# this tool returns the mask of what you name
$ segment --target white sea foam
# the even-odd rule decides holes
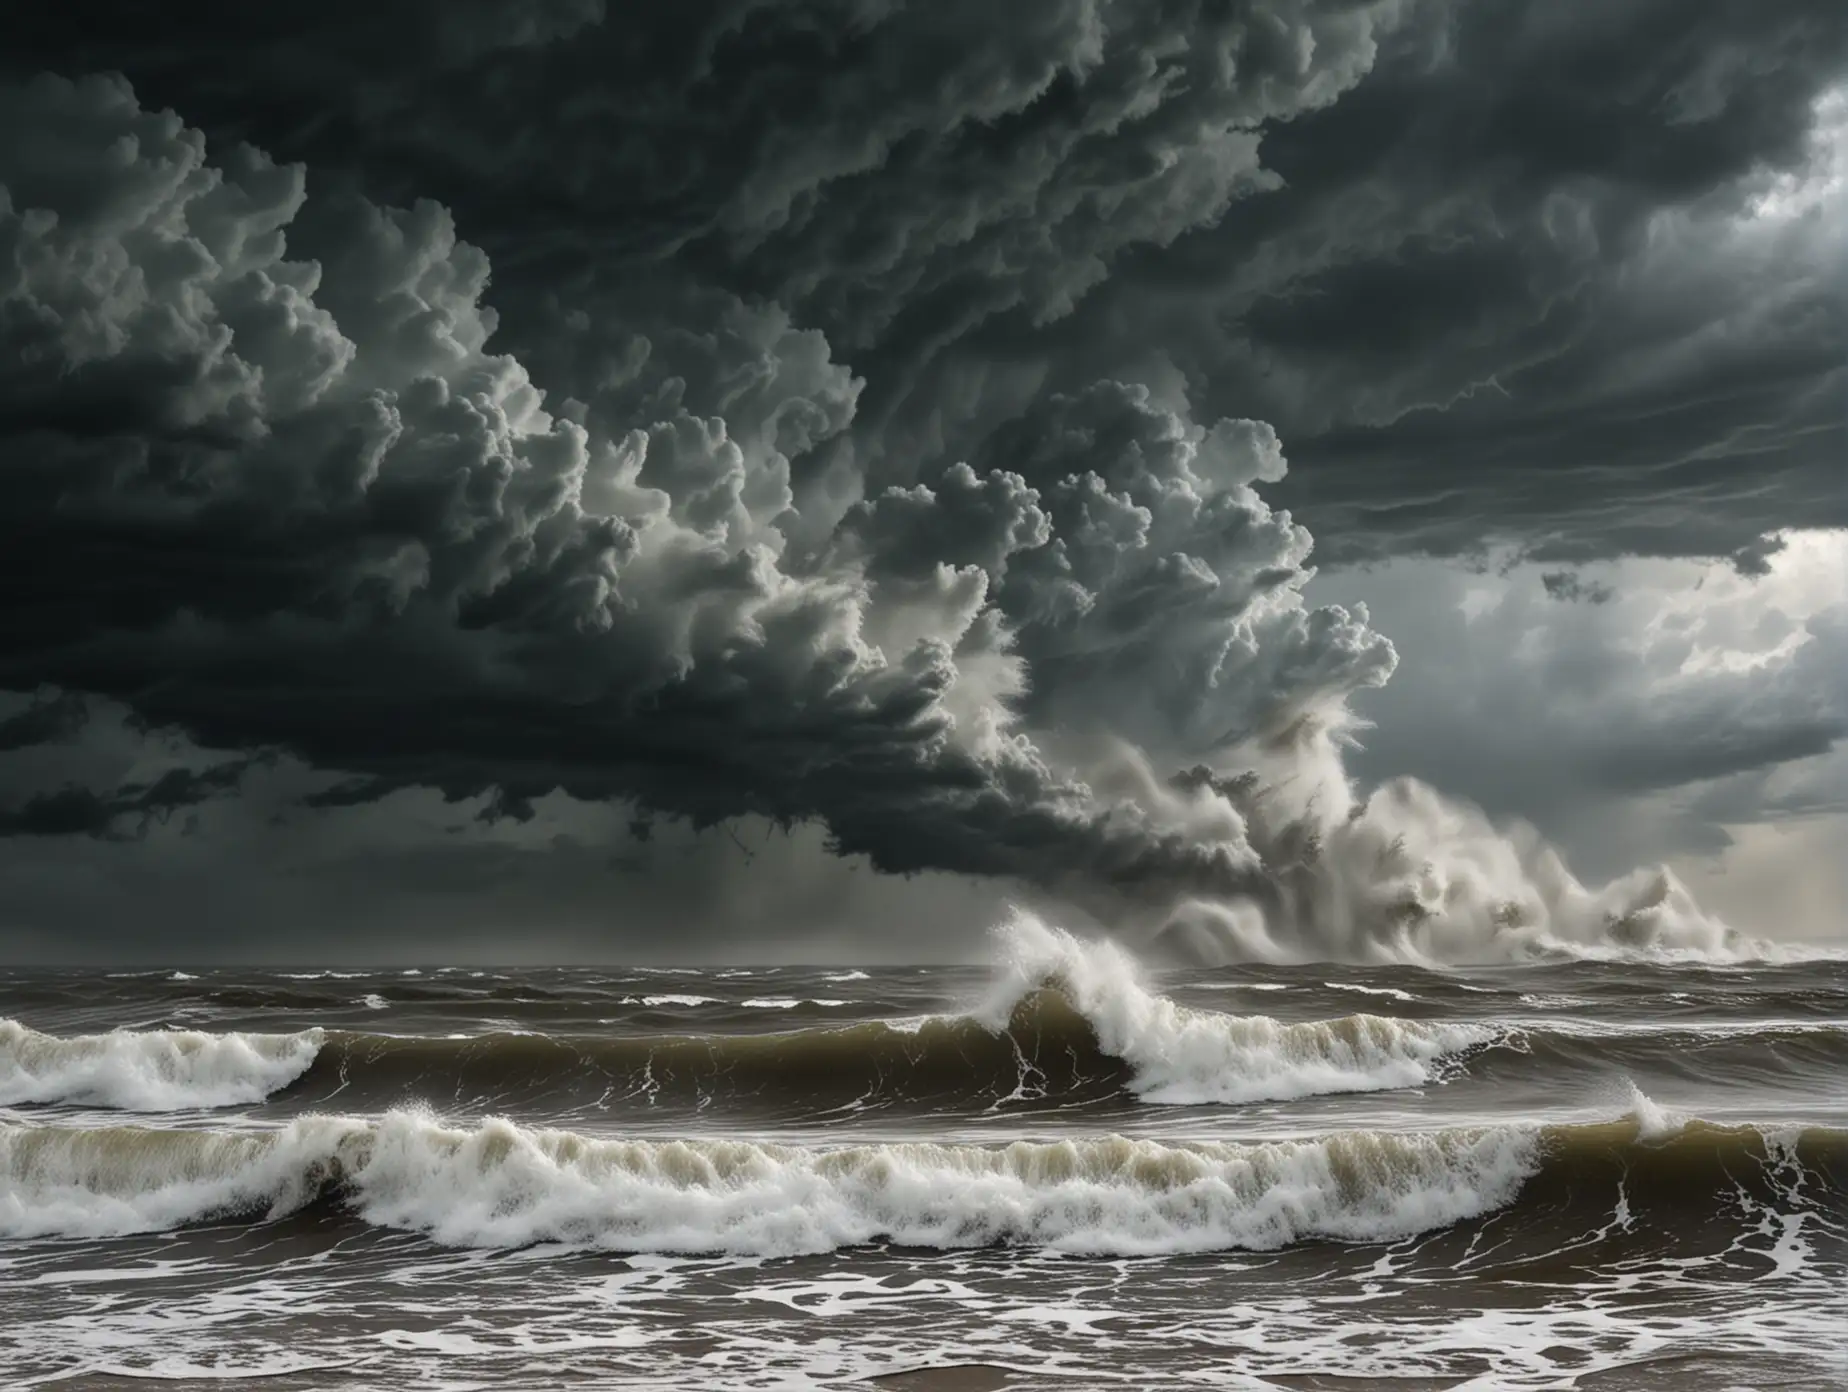
[[[1656,1103],[1631,1081],[1629,1085],[1629,1112],[1637,1124],[1639,1138],[1647,1141],[1662,1140],[1679,1133],[1687,1123],[1686,1117]]]
[[[1327,981],[1322,984],[1329,989],[1391,998],[1404,1002],[1414,1002],[1417,998],[1411,993],[1399,988],[1369,986],[1361,984],[1336,981]]]
[[[625,996],[620,1003],[630,1005],[639,1005],[651,1008],[668,1007],[693,1007],[723,1003],[717,998],[703,995],[668,993],[637,996]]]
[[[1530,993],[1522,993],[1518,998],[1520,1003],[1534,1009],[1555,1009],[1566,1010],[1597,1005],[1595,1001],[1586,997],[1556,993]]]
[[[740,1004],[743,1008],[784,1010],[805,1006],[828,1008],[843,1007],[854,1003],[846,999],[832,998],[767,997],[745,999]]]
[[[1482,810],[1410,778],[1395,779],[1357,801],[1344,765],[1338,722],[1270,758],[1247,750],[1258,784],[1213,779],[1173,794],[1140,756],[1122,756],[1133,767],[1116,775],[1141,798],[1211,835],[1236,828],[1269,870],[1261,890],[1246,896],[1183,899],[1158,906],[1138,931],[1158,937],[1168,953],[1209,966],[1244,961],[1460,964],[1562,959],[1704,963],[1793,960],[1840,953],[1841,948],[1788,947],[1743,934],[1703,909],[1667,866],[1640,869],[1600,887],[1581,882],[1532,827],[1500,827]]]
[[[286,972],[274,973],[278,978],[292,980],[313,980],[330,979],[341,980],[360,979],[375,973],[352,971],[342,971],[329,969],[303,972]]]
[[[1074,1253],[1151,1254],[1275,1248],[1309,1239],[1392,1241],[1507,1205],[1539,1162],[1537,1133],[1516,1127],[1428,1134],[1357,1133],[1269,1144],[1180,1146],[1115,1137],[991,1146],[896,1143],[821,1148],[724,1141],[609,1141],[492,1119],[470,1129],[450,1129],[419,1112],[395,1111],[375,1121],[308,1116],[279,1131],[238,1133],[0,1126],[0,1234],[98,1236],[155,1230],[228,1215],[280,1216],[312,1198],[330,1175],[344,1181],[347,1202],[373,1224],[418,1232],[455,1247],[512,1247],[547,1241],[632,1252],[782,1255],[823,1252],[880,1241],[945,1250],[1014,1242]]]
[[[0,1106],[26,1103],[87,1105],[153,1112],[257,1102],[296,1079],[311,1065],[325,1037],[319,1029],[290,1034],[223,1033],[118,1030],[105,1034],[68,1037],[49,1036],[11,1020],[0,1019]]]
[[[1002,1029],[1022,999],[1045,986],[1058,990],[1090,1023],[1104,1052],[1127,1061],[1135,1071],[1134,1089],[1144,1100],[1162,1103],[1238,1103],[1413,1087],[1435,1078],[1448,1058],[1497,1038],[1497,1031],[1483,1025],[1402,1020],[1364,1014],[1323,1021],[1285,1023],[1266,1016],[1238,1016],[1188,1008],[1148,989],[1134,958],[1112,941],[1084,942],[1024,911],[1017,911],[999,931],[1000,965],[990,996],[974,1017]]]
[[[1201,990],[1251,992],[1279,992],[1291,989],[1287,983],[1203,982],[1205,983],[1189,983],[1192,989]]]

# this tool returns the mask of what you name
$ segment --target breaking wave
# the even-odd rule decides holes
[[[1165,1103],[1233,1103],[1292,1099],[1332,1093],[1374,1091],[1414,1086],[1430,1080],[1443,1062],[1493,1041],[1499,1032],[1474,1024],[1420,1022],[1360,1013],[1332,1020],[1285,1024],[1266,1016],[1236,1016],[1186,1007],[1148,988],[1137,960],[1114,942],[1084,942],[1028,913],[1018,911],[998,933],[999,969],[987,1001],[972,1017],[996,1030],[1004,1030],[1023,1005],[1053,993],[1081,1018],[1104,1055],[1124,1061],[1134,1073],[1129,1086],[1146,1101]]]
[[[1603,1077],[1826,1088],[1848,1064],[1848,1027],[1833,1019],[1651,1021],[1641,1029],[1591,1018],[1414,1019],[1367,1013],[1294,1021],[1189,1007],[1154,990],[1131,955],[1114,943],[1082,940],[1022,913],[1001,929],[987,992],[965,1012],[830,1024],[797,996],[752,998],[748,1014],[785,1024],[774,1032],[731,1032],[704,1024],[716,1013],[702,996],[670,1012],[650,996],[605,1033],[553,1033],[513,1029],[425,1037],[328,1028],[281,1034],[132,1030],[63,1039],[0,1020],[0,1104],[73,1105],[150,1112],[243,1105],[284,1094],[288,1105],[373,1112],[412,1101],[468,1114],[701,1110],[716,1104],[793,1122],[867,1111],[956,1113],[1097,1108],[1101,1115],[1140,1105],[1238,1105],[1413,1088],[1458,1079],[1570,1087]],[[1407,993],[1368,988],[1391,1011]],[[1541,1010],[1547,999],[1523,995],[1521,1004]]]
[[[624,1038],[505,1032],[459,1037],[412,1037],[327,1031],[314,1060],[299,1072],[257,1057],[241,1076],[156,1083],[143,1076],[110,1091],[76,1072],[0,1093],[6,1101],[115,1107],[144,1112],[232,1105],[278,1080],[269,1095],[288,1106],[380,1110],[410,1099],[470,1114],[567,1110],[612,1115],[634,1110],[699,1113],[718,1105],[765,1120],[806,1122],[850,1111],[913,1114],[1052,1110],[1121,1118],[1138,1103],[1264,1101],[1467,1079],[1487,1087],[1547,1084],[1563,1091],[1603,1088],[1613,1077],[1665,1080],[1678,1088],[1720,1081],[1763,1087],[1829,1089],[1848,1065],[1848,1028],[1828,1023],[1622,1032],[1579,1023],[1566,1028],[1443,1026],[1365,1016],[1288,1025],[1265,1019],[1186,1012],[1177,1028],[1116,1041],[1137,1053],[1142,1065],[1104,1052],[1096,1025],[1058,992],[1041,987],[1013,1006],[1000,1029],[963,1015],[753,1035],[652,1035]],[[1455,1030],[1456,1052],[1432,1053],[1446,1038],[1432,1029]]]
[[[12,1020],[0,1019],[0,1105],[31,1103],[77,1104],[151,1112],[257,1103],[307,1072],[325,1040],[320,1029],[287,1034],[223,1033],[117,1030],[104,1034],[62,1037],[40,1033]]]
[[[376,1226],[422,1233],[444,1245],[509,1248],[544,1242],[631,1252],[784,1256],[884,1243],[944,1250],[1012,1243],[1077,1254],[1140,1255],[1274,1249],[1311,1240],[1390,1242],[1505,1210],[1567,1242],[1573,1230],[1652,1227],[1668,1234],[1719,1224],[1765,1228],[1764,1213],[1780,1212],[1782,1244],[1842,1243],[1848,1134],[1818,1130],[1774,1134],[1688,1122],[1668,1133],[1634,1119],[1570,1128],[1495,1127],[1417,1134],[1358,1132],[1263,1144],[1173,1144],[1109,1137],[994,1146],[889,1142],[822,1149],[734,1140],[610,1140],[498,1121],[452,1128],[419,1111],[393,1111],[376,1120],[310,1116],[268,1133],[0,1126],[0,1231],[11,1237],[92,1237],[164,1230],[205,1220],[274,1220],[328,1202]]]
[[[1402,1020],[1367,1014],[1297,1023],[1186,1008],[1146,988],[1129,956],[1109,944],[1088,944],[1024,918],[1002,935],[1002,963],[989,996],[974,1012],[756,1034],[691,1033],[624,1037],[497,1033],[461,1038],[407,1037],[327,1030],[288,1035],[127,1032],[62,1040],[9,1024],[0,1036],[0,1101],[101,1105],[147,1111],[249,1103],[292,1085],[298,1100],[384,1106],[414,1095],[428,1102],[486,1110],[549,1097],[610,1106],[708,1100],[717,1093],[799,1115],[848,1107],[981,1107],[1045,1101],[1075,1103],[1122,1095],[1159,1104],[1234,1104],[1411,1087],[1434,1079],[1500,1034],[1482,1025]]]
[[[1274,1248],[1317,1237],[1364,1241],[1403,1237],[1489,1211],[1510,1201],[1536,1163],[1533,1135],[1503,1130],[1407,1137],[1359,1134],[1268,1145],[1178,1146],[1112,1137],[999,1147],[898,1143],[815,1149],[735,1141],[606,1141],[492,1120],[470,1129],[448,1129],[421,1112],[394,1112],[374,1121],[317,1116],[260,1134],[8,1127],[0,1133],[0,1229],[12,1236],[104,1236],[230,1217],[277,1218],[329,1194],[375,1225],[420,1232],[449,1245],[499,1247],[558,1242],[628,1251],[792,1255],[886,1242],[929,1248],[964,1248],[1008,1241],[1084,1253],[1147,1253]]]
[[[1411,778],[1395,779],[1356,802],[1337,743],[1325,730],[1264,778],[1224,778],[1198,768],[1178,780],[1184,795],[1201,807],[1230,809],[1246,827],[1267,873],[1249,896],[1193,898],[1162,906],[1142,930],[1180,959],[1212,966],[1247,961],[1441,965],[1583,960],[1700,963],[1802,960],[1811,956],[1839,956],[1840,949],[1780,944],[1745,934],[1705,911],[1667,866],[1640,869],[1602,886],[1583,884],[1531,826],[1499,827],[1480,809]]]
[[[1110,1098],[1157,1103],[1244,1103],[1413,1086],[1445,1074],[1498,1033],[1478,1026],[1441,1025],[1364,1016],[1301,1023],[1183,1011],[1127,1036],[1082,1010],[1057,989],[1029,991],[996,1021],[952,1015],[753,1035],[695,1034],[618,1038],[500,1033],[457,1039],[331,1034],[322,1053],[291,1094],[297,1100],[380,1105],[409,1095],[479,1110],[572,1100],[579,1106],[699,1106],[715,1101],[797,1117],[848,1109],[965,1110],[1039,1104],[1073,1106]]]

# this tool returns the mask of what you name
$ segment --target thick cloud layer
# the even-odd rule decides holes
[[[504,343],[546,385],[622,417],[665,390],[699,413],[721,415],[731,376],[687,359],[761,313],[820,332],[866,383],[847,438],[790,456],[795,493],[849,505],[854,486],[928,483],[1049,391],[1079,396],[1101,379],[1168,384],[1202,419],[1261,417],[1287,439],[1296,468],[1277,488],[1336,560],[1512,545],[1549,558],[1734,554],[1781,527],[1848,523],[1838,477],[1848,340],[1841,185],[1848,155],[1848,12],[1826,0],[1480,0],[1270,0],[1031,0],[1007,7],[894,0],[711,0],[608,8],[597,0],[525,0],[462,16],[436,6],[200,7],[182,40],[167,13],[127,3],[86,6],[81,33],[53,6],[20,23],[9,60],[18,71],[124,69],[154,104],[172,104],[218,139],[242,138],[399,205],[436,197],[495,259]]]
[[[1838,21],[1817,5],[1697,6],[1666,30],[1661,7],[1631,2],[1564,25],[1546,7],[1072,0],[993,7],[739,1],[627,10],[535,0],[459,16],[439,7],[232,8],[176,44],[164,17],[131,5],[77,36],[50,10],[22,24],[0,95],[0,531],[15,596],[0,634],[0,687],[40,694],[0,724],[0,749],[59,748],[97,697],[217,755],[208,763],[34,789],[0,813],[11,835],[130,835],[236,791],[254,759],[287,755],[326,775],[308,801],[340,809],[423,788],[513,820],[552,796],[705,826],[743,816],[825,826],[833,848],[887,870],[993,875],[1215,953],[1471,956],[1560,941],[1723,947],[1728,935],[1661,875],[1587,891],[1548,853],[1409,783],[1356,802],[1341,760],[1353,694],[1387,681],[1397,659],[1364,608],[1305,604],[1310,534],[1275,502],[1300,497],[1341,556],[1511,546],[1567,561],[1623,550],[1727,554],[1760,571],[1794,500],[1821,522],[1844,318],[1821,269],[1841,241],[1828,169]],[[1727,771],[1793,757],[1740,732]],[[1595,599],[1562,569],[1549,592]],[[1626,746],[1638,787],[1662,777]]]
[[[484,351],[494,318],[477,301],[488,267],[435,204],[395,212],[349,197],[315,213],[325,262],[288,260],[286,235],[303,205],[303,174],[244,147],[214,168],[196,131],[140,108],[120,80],[45,78],[0,97],[6,126],[36,131],[38,160],[5,168],[9,370],[0,397],[8,428],[6,550],[17,584],[0,675],[15,688],[47,683],[115,698],[211,747],[277,746],[353,777],[330,802],[431,785],[459,798],[490,790],[508,814],[552,790],[710,822],[745,813],[826,821],[839,845],[889,870],[948,869],[1107,889],[1146,882],[1229,893],[1260,873],[1234,819],[1204,838],[1052,770],[1005,702],[1027,688],[1007,610],[987,603],[1004,578],[1037,629],[1112,663],[1103,642],[1121,604],[1165,606],[1193,631],[1157,646],[1184,666],[1157,698],[1188,701],[1213,688],[1222,723],[1255,729],[1301,700],[1285,678],[1308,666],[1336,693],[1388,670],[1391,649],[1340,610],[1306,615],[1295,595],[1307,541],[1250,495],[1243,480],[1277,464],[1274,441],[1255,425],[1226,422],[1207,433],[1114,386],[1099,393],[1098,419],[1125,434],[1119,472],[1072,482],[1070,555],[1019,474],[950,471],[940,489],[884,494],[855,511],[819,561],[785,569],[779,519],[792,508],[784,443],[839,428],[854,386],[797,342],[813,372],[739,394],[739,425],[680,412],[613,437],[551,414],[518,361]],[[1253,532],[1197,559],[1181,551],[1207,508]],[[1094,506],[1135,515],[1142,529],[1093,535]],[[985,510],[1001,515],[999,540],[985,547],[970,523]],[[28,803],[20,830],[75,810]],[[1016,549],[1042,554],[1038,575],[1005,567]],[[1260,642],[1240,625],[1278,635],[1268,663],[1249,659]]]

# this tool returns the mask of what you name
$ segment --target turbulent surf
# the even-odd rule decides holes
[[[158,1111],[239,1105],[259,1101],[301,1076],[313,1064],[325,1035],[319,1028],[285,1034],[213,1033],[186,1030],[144,1031],[121,1029],[102,1034],[62,1038],[31,1029],[13,1020],[0,1018],[0,1106],[27,1103],[76,1103],[133,1110]]]
[[[413,1089],[432,1099],[475,1107],[552,1095],[611,1107],[719,1100],[798,1111],[855,1106],[966,1107],[1055,1098],[1076,1102],[1125,1092],[1152,1103],[1246,1103],[1408,1087],[1429,1081],[1496,1036],[1484,1027],[1357,1014],[1295,1023],[1184,1007],[1144,987],[1133,964],[1116,949],[1040,928],[1035,936],[1010,938],[1006,966],[976,1011],[752,1033],[607,1036],[498,1031],[462,1038],[405,1037],[316,1028],[289,1035],[128,1031],[59,1040],[9,1021],[0,1024],[0,1103],[71,1103],[154,1111],[245,1104],[292,1086],[302,1100],[387,1101]],[[669,1005],[689,1012],[724,1003],[712,997],[658,992],[618,998],[647,1020]],[[800,1009],[803,1000],[748,997],[738,1003],[744,1011]]]
[[[1774,1376],[1787,1389],[1840,1386],[1841,1291],[1848,1288],[1848,964],[1562,960],[1482,969],[1310,964],[1151,971],[1127,953],[1020,915],[1003,928],[988,968],[185,970],[0,976],[0,1250],[27,1387],[131,1376],[190,1382],[259,1375],[331,1386],[350,1367],[383,1386],[567,1378],[583,1365],[639,1385],[741,1387],[766,1378],[842,1388],[934,1358],[1004,1366],[1009,1387],[1069,1385],[1102,1348],[1177,1385],[1213,1385],[1229,1355],[1283,1387],[1331,1374],[1512,1387],[1730,1386]],[[742,1313],[735,1327],[708,1318],[714,1301]],[[1168,1332],[1182,1324],[1207,1342],[1179,1347]]]
[[[1114,1136],[992,1146],[894,1142],[823,1148],[733,1140],[623,1141],[494,1121],[453,1129],[421,1112],[393,1111],[376,1120],[313,1116],[264,1133],[10,1125],[0,1130],[0,1178],[10,1196],[0,1222],[6,1236],[113,1236],[223,1219],[277,1220],[320,1200],[343,1204],[371,1224],[420,1232],[448,1245],[518,1247],[546,1241],[634,1252],[786,1256],[880,1243],[941,1250],[1018,1243],[1074,1253],[1128,1255],[1272,1249],[1311,1239],[1391,1242],[1525,1203],[1515,1222],[1530,1244],[1536,1227],[1551,1227],[1562,1245],[1604,1226],[1694,1221],[1747,1236],[1774,1214],[1789,1242],[1781,1260],[1841,1259],[1848,1186],[1848,1134],[1820,1129],[1772,1135],[1694,1124],[1653,1143],[1638,1121],[1572,1128],[1500,1127],[1422,1134],[1360,1132],[1258,1144],[1172,1144]]]
[[[1054,990],[1025,997],[997,1024],[958,1015],[756,1034],[643,1035],[625,1038],[497,1032],[458,1040],[316,1030],[285,1036],[130,1032],[62,1039],[0,1023],[0,1103],[69,1103],[152,1112],[253,1103],[286,1088],[300,1100],[385,1101],[411,1091],[472,1108],[551,1097],[612,1108],[726,1102],[798,1113],[844,1107],[951,1108],[1053,1099],[1074,1102],[1126,1093],[1154,1102],[1248,1102],[1410,1086],[1428,1080],[1489,1037],[1483,1030],[1359,1015],[1290,1025],[1270,1018],[1176,1012],[1165,1036],[1136,1040],[1130,1058],[1107,1051],[1094,1024]]]

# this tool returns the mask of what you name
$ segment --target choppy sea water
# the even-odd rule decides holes
[[[246,970],[0,975],[0,1381],[10,1387],[501,1388],[1447,1388],[1848,1388],[1848,962],[1545,962],[1471,970],[1310,965],[1158,973],[1023,919],[985,968]]]

